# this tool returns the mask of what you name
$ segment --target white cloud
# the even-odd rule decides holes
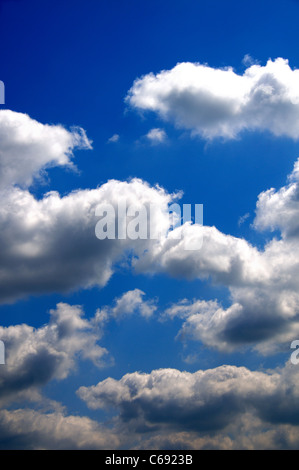
[[[96,189],[75,191],[63,197],[56,192],[50,192],[37,200],[28,189],[35,178],[42,176],[49,166],[60,165],[72,165],[72,151],[75,147],[84,148],[91,148],[90,142],[82,129],[76,128],[70,133],[61,126],[45,125],[33,120],[27,115],[3,109],[0,113],[0,241],[2,248],[0,258],[0,277],[1,281],[0,302],[12,301],[28,295],[49,292],[63,292],[82,287],[101,286],[106,284],[113,272],[113,265],[124,257],[126,253],[134,251],[139,255],[152,244],[152,240],[98,240],[95,235],[95,227],[98,219],[95,215],[95,209],[100,204],[111,204],[116,210],[120,201],[126,200],[128,205],[134,205],[137,209],[152,204],[156,207],[152,215],[154,225],[165,231],[169,227],[168,204],[177,196],[168,194],[162,188],[149,186],[146,182],[136,179],[126,183],[112,180]]]
[[[100,424],[90,418],[68,415],[61,411],[55,410],[49,412],[26,409],[0,410],[0,448],[21,449],[177,449],[297,449],[299,444],[298,425],[298,375],[296,367],[287,364],[284,368],[267,372],[251,371],[243,367],[223,366],[213,369],[191,373],[170,369],[153,370],[149,375],[137,372],[126,375],[119,380],[109,378],[92,387],[81,387],[78,392],[79,397],[84,400],[91,409],[112,407],[118,409],[119,414],[109,426]]]
[[[120,136],[117,134],[112,135],[108,140],[108,143],[115,143],[119,141]]]
[[[220,69],[213,68],[203,64],[186,62],[177,64],[172,70],[163,70],[156,75],[150,73],[136,80],[127,95],[126,102],[136,109],[155,112],[164,120],[174,122],[177,127],[191,130],[193,134],[202,136],[208,140],[216,137],[235,138],[242,130],[250,130],[269,131],[276,136],[287,136],[295,139],[299,138],[299,70],[291,70],[287,60],[278,57],[275,61],[269,60],[265,66],[252,65],[246,69],[243,75],[236,74],[231,67]]]
[[[44,413],[29,409],[18,409],[14,410],[0,410],[0,449],[33,449],[38,450],[47,449],[51,450],[86,449],[115,449],[119,447],[120,441],[116,434],[109,430],[108,427],[103,427],[96,422],[87,417],[82,417],[69,415],[65,415],[59,412]]]
[[[288,425],[295,429],[299,425],[298,390],[298,373],[294,366],[287,364],[284,368],[269,372],[251,371],[244,367],[228,366],[221,366],[214,369],[202,370],[193,373],[183,372],[173,369],[163,369],[155,370],[148,374],[137,372],[127,374],[119,380],[109,378],[92,387],[81,387],[77,392],[79,396],[92,409],[116,408],[119,413],[119,421],[125,424],[127,430],[132,432],[142,428],[148,432],[172,433],[177,432],[196,432],[198,437],[218,436],[214,433],[225,433],[229,437],[231,427],[247,416],[258,419],[262,425],[259,430],[279,425]]]
[[[59,125],[54,125],[42,124],[32,119],[26,114],[18,113],[8,110],[0,110],[0,188],[16,184],[26,187],[30,186],[34,177],[40,176],[43,169],[53,166],[72,166],[73,148],[80,148],[91,149],[91,144],[82,128],[75,128],[70,132]]]
[[[232,349],[245,345],[256,347],[261,351],[268,352],[292,340],[299,329],[297,314],[299,307],[298,285],[299,272],[296,254],[299,250],[298,232],[298,162],[296,164],[288,185],[278,191],[272,190],[261,193],[257,206],[257,215],[254,223],[256,228],[278,228],[282,234],[281,240],[274,239],[260,251],[245,240],[222,233],[214,227],[186,224],[176,229],[167,236],[156,240],[98,240],[95,235],[96,216],[95,209],[99,203],[112,204],[116,209],[120,201],[124,200],[138,208],[152,205],[156,208],[151,214],[154,226],[165,234],[170,225],[168,207],[178,195],[169,194],[160,187],[151,187],[141,180],[135,179],[129,182],[111,181],[94,190],[79,190],[62,197],[57,192],[50,192],[38,200],[27,190],[12,185],[19,182],[19,174],[15,174],[16,180],[9,179],[9,185],[1,189],[0,220],[1,227],[0,240],[2,248],[0,258],[1,302],[14,301],[25,296],[47,292],[62,292],[74,289],[105,285],[113,273],[115,264],[121,261],[131,267],[131,262],[138,273],[165,273],[173,277],[193,279],[212,278],[214,282],[224,285],[230,290],[232,305],[226,310],[216,303],[204,315],[196,316],[190,303],[185,310],[184,336],[202,341],[209,346],[224,349]],[[141,292],[133,291],[118,303],[127,302],[144,316],[152,314],[154,304],[143,301]],[[21,117],[18,132],[27,136],[29,117]],[[202,249],[193,251],[185,250],[190,242],[203,238]],[[40,127],[37,122],[31,128],[31,142],[38,141]],[[45,133],[43,146],[51,148],[52,137]],[[8,145],[8,152],[12,154],[15,144],[13,138]],[[32,149],[25,152],[28,158],[35,153]],[[34,168],[43,168],[44,162]],[[33,174],[25,180],[32,181]],[[127,314],[129,310],[123,307],[123,312]],[[193,330],[190,336],[191,318]]]
[[[115,299],[113,306],[106,306],[101,308],[97,310],[95,318],[96,323],[98,320],[101,324],[106,321],[112,318],[119,319],[136,313],[140,314],[143,318],[148,318],[153,315],[157,308],[153,300],[144,300],[145,293],[139,289],[135,289],[130,291],[125,292],[121,297]]]
[[[244,215],[239,217],[238,224],[238,226],[240,226],[250,217],[250,213],[245,213]]]
[[[163,129],[157,128],[153,128],[146,134],[146,138],[153,144],[158,144],[163,143],[166,139],[167,136],[165,131]]]
[[[6,363],[0,370],[0,401],[4,402],[24,398],[36,399],[40,398],[36,393],[40,388],[52,379],[65,379],[76,367],[76,362],[78,358],[91,360],[97,366],[103,366],[105,362],[104,357],[108,351],[97,344],[101,334],[101,328],[94,329],[94,323],[83,318],[83,312],[80,306],[73,306],[63,303],[59,303],[56,309],[50,311],[51,318],[49,323],[37,329],[25,324],[6,327],[0,327],[0,336],[5,343]]]
[[[298,293],[299,273],[298,261],[299,252],[298,223],[299,217],[298,162],[289,178],[291,183],[277,191],[273,189],[260,194],[257,205],[257,214],[253,225],[258,229],[278,229],[281,233],[281,239],[275,237],[260,250],[251,245],[245,240],[221,233],[214,227],[191,225],[185,225],[179,228],[182,233],[181,239],[177,240],[171,235],[135,261],[135,268],[141,272],[164,272],[171,276],[192,279],[211,278],[215,283],[225,285],[229,290],[232,303],[227,309],[216,302],[188,301],[172,306],[167,313],[170,317],[177,315],[185,319],[181,332],[182,337],[200,341],[208,346],[222,350],[232,350],[245,347],[254,347],[264,354],[272,353],[289,346],[290,342],[299,335],[299,297]],[[194,237],[204,237],[201,250],[189,252],[184,249],[184,243]]]
[[[288,176],[289,184],[276,191],[274,188],[268,190],[261,193],[258,198],[255,222],[254,220],[254,225],[257,230],[277,230],[281,231],[283,238],[293,239],[299,236],[299,221],[298,217],[299,213],[299,158],[295,164],[292,173]]]
[[[96,207],[100,204],[112,204],[117,212],[118,203],[126,199],[128,204],[137,208],[154,206],[152,213],[154,226],[164,231],[169,227],[168,206],[174,196],[157,187],[152,187],[140,180],[135,179],[129,182],[110,181],[95,190],[79,190],[63,197],[53,191],[38,200],[26,190],[14,187],[1,192],[0,215],[1,232],[0,237],[2,252],[0,259],[0,273],[1,283],[0,298],[2,302],[14,300],[32,294],[67,291],[81,287],[102,286],[106,284],[113,272],[113,265],[124,257],[126,252],[134,250],[136,255],[140,255],[153,244],[156,240],[113,240],[109,239],[99,240],[95,234],[95,226],[99,219],[95,214]]]

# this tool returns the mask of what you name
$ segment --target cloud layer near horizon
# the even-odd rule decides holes
[[[212,437],[230,435],[230,430],[235,429],[250,415],[252,420],[258,422],[255,432],[260,432],[264,428],[273,431],[272,426],[289,426],[289,445],[291,440],[292,431],[299,423],[298,394],[298,375],[291,364],[287,364],[281,369],[265,372],[248,370],[244,367],[224,366],[192,373],[179,371],[174,369],[163,369],[155,370],[148,374],[137,372],[125,375],[119,381],[109,378],[91,387],[81,387],[77,393],[91,409],[105,408],[115,408],[119,411],[118,420],[132,433],[143,428],[143,433],[159,433],[163,436],[168,433],[196,433],[198,438],[205,436],[202,443],[203,448]],[[232,438],[238,441],[237,434]],[[218,438],[218,446],[222,440]]]

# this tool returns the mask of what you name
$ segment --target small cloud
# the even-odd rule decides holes
[[[157,128],[153,128],[146,134],[146,138],[153,144],[157,144],[162,143],[166,140],[167,136],[165,131],[163,129]]]
[[[199,360],[199,355],[197,354],[190,354],[184,358],[183,359],[184,362],[191,365],[197,363]]]
[[[118,134],[114,134],[113,136],[108,139],[108,143],[113,143],[118,142],[118,141],[120,137]]]
[[[250,217],[250,213],[247,213],[245,214],[239,218],[238,223],[239,228],[246,220],[247,219]]]
[[[245,67],[251,66],[259,63],[258,62],[258,61],[253,58],[252,58],[250,54],[246,54],[243,59],[242,61],[243,65],[247,66]]]

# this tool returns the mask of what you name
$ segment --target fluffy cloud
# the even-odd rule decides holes
[[[86,417],[72,416],[66,416],[60,412],[44,413],[29,409],[18,409],[13,411],[3,410],[0,411],[0,448],[8,450],[13,449],[36,449],[40,450],[45,449],[53,450],[78,449],[116,449],[120,442],[117,436],[106,427],[102,427],[96,422]]]
[[[74,128],[71,132],[59,125],[45,125],[32,119],[26,114],[18,113],[8,110],[0,110],[0,188],[16,184],[26,187],[30,186],[34,178],[41,175],[42,170],[51,166],[72,166],[73,148],[80,148],[91,149],[91,144],[82,128]]]
[[[144,300],[145,293],[139,289],[135,289],[125,293],[114,301],[114,307],[106,306],[97,310],[95,317],[95,322],[102,324],[106,321],[112,318],[119,319],[136,313],[140,315],[145,318],[151,317],[157,308],[153,300]]]
[[[115,208],[116,220],[118,216],[118,204],[123,201],[139,210],[154,206],[151,216],[154,227],[165,232],[169,227],[168,204],[176,197],[157,187],[150,187],[147,183],[136,179],[129,182],[121,182],[112,180],[96,189],[75,191],[63,197],[56,192],[49,192],[38,200],[31,194],[28,188],[36,177],[42,176],[49,166],[72,165],[73,148],[91,148],[91,144],[82,129],[76,128],[71,133],[61,126],[42,124],[23,114],[3,109],[0,113],[0,220],[1,228],[0,241],[2,248],[0,258],[0,277],[1,283],[0,302],[14,301],[28,295],[49,292],[63,292],[81,287],[104,286],[112,274],[114,264],[133,251],[138,256],[152,244],[152,240],[98,240],[95,235],[95,227],[98,220],[95,214],[96,207],[101,204],[110,204]]]
[[[156,75],[150,73],[136,80],[128,94],[126,102],[136,109],[155,112],[164,120],[173,122],[180,128],[188,129],[197,134],[209,139],[217,137],[234,138],[243,130],[267,130],[277,136],[288,136],[295,139],[299,138],[299,88],[298,83],[299,71],[290,69],[287,60],[278,57],[275,61],[269,60],[265,66],[252,65],[246,69],[243,75],[236,74],[232,68],[217,69],[198,63],[180,63],[170,70],[164,70]]]
[[[269,449],[273,450],[298,449],[299,441],[297,426],[276,424],[274,425],[265,424],[257,418],[253,418],[249,413],[246,413],[234,422],[230,423],[226,429],[221,431],[203,435],[190,431],[172,432],[169,430],[164,432],[159,428],[159,432],[153,433],[149,436],[143,434],[138,443],[134,448],[141,449],[152,449],[187,450],[191,449],[198,450],[262,450]]]
[[[295,239],[299,234],[299,223],[298,219],[299,211],[299,160],[297,160],[295,164],[292,173],[288,176],[289,183],[277,191],[273,188],[263,192],[259,195],[257,204],[256,215],[254,225],[257,230],[278,230],[281,232],[284,239]]]
[[[113,426],[104,426],[86,417],[71,416],[59,411],[45,412],[28,409],[0,410],[0,448],[23,449],[115,449],[122,448],[147,449],[296,449],[299,443],[298,374],[295,366],[287,365],[281,369],[265,372],[251,371],[243,367],[225,366],[193,373],[182,372],[172,369],[162,369],[153,371],[149,374],[136,373],[124,375],[119,381],[109,378],[93,387],[81,387],[77,393],[92,409],[112,407],[119,410],[118,418],[113,420]]]
[[[99,218],[95,214],[96,207],[100,204],[110,204],[115,208],[117,224],[118,203],[125,200],[137,210],[153,205],[155,209],[151,214],[154,226],[165,231],[169,226],[168,205],[173,197],[160,188],[154,188],[140,180],[135,179],[129,182],[110,181],[97,189],[76,191],[62,198],[57,192],[51,192],[38,200],[26,190],[15,187],[1,192],[0,217],[1,230],[0,241],[2,248],[0,259],[1,301],[11,301],[27,295],[48,292],[63,292],[81,287],[102,286],[106,284],[113,272],[113,265],[121,260],[127,252],[135,251],[136,256],[151,246],[156,240],[105,239],[100,241],[95,234],[95,228]]]
[[[143,428],[146,433],[162,431],[181,432],[195,432],[199,435],[212,435],[216,432],[228,430],[231,425],[247,414],[261,421],[265,426],[274,425],[288,425],[296,428],[299,424],[298,391],[298,383],[299,377],[294,366],[287,364],[283,369],[267,372],[251,371],[243,367],[223,366],[213,369],[193,373],[183,372],[173,369],[165,369],[155,370],[148,374],[144,374],[137,372],[125,375],[119,381],[109,378],[91,387],[82,387],[78,390],[78,394],[88,405],[92,409],[112,407],[118,409],[120,421],[126,425],[128,429],[134,430]]]
[[[172,306],[164,314],[169,317],[179,316],[184,322],[181,332],[181,337],[200,341],[210,347],[228,351],[250,345],[265,354],[288,348],[291,341],[299,335],[299,299],[298,290],[299,278],[298,259],[299,253],[298,222],[299,218],[298,163],[297,162],[286,186],[278,190],[271,189],[259,195],[254,226],[257,230],[279,230],[282,236],[274,238],[259,250],[244,240],[221,233],[216,228],[196,225],[185,225],[179,228],[183,235],[177,240],[172,234],[134,262],[138,271],[164,272],[172,276],[193,279],[211,278],[214,282],[226,286],[229,290],[232,303],[227,309],[217,302],[184,301]],[[184,249],[185,240],[189,240],[193,237],[204,237],[201,250],[190,252]]]
[[[234,285],[267,280],[270,274],[264,261],[261,252],[251,245],[245,240],[224,234],[214,227],[194,225],[186,223],[168,234],[167,238],[163,238],[157,243],[152,245],[151,249],[141,257],[135,260],[134,265],[137,271],[156,272],[163,272],[175,277],[185,277],[189,279],[213,277],[215,281],[228,285]],[[188,250],[188,246],[198,239],[203,239],[202,246],[199,250]]]
[[[36,329],[26,324],[4,327],[0,327],[0,337],[4,341],[6,350],[6,365],[0,369],[0,401],[4,402],[24,398],[36,399],[38,390],[49,381],[53,379],[65,379],[76,366],[76,361],[79,357],[91,360],[97,366],[104,365],[103,358],[107,352],[104,348],[100,347],[97,343],[101,335],[101,330],[94,328],[93,321],[88,321],[83,318],[83,312],[80,306],[71,306],[60,302],[56,309],[50,311],[51,317],[50,322],[41,328]]]
[[[57,192],[50,192],[37,200],[28,190],[14,185],[20,182],[18,173],[0,190],[1,253],[0,258],[1,302],[13,301],[27,295],[48,292],[63,292],[81,287],[104,286],[113,273],[115,263],[123,262],[134,266],[137,272],[148,273],[164,273],[174,277],[192,279],[212,278],[213,282],[226,286],[230,291],[232,303],[226,310],[216,302],[207,306],[188,304],[185,309],[185,321],[181,332],[185,338],[197,339],[212,347],[229,350],[245,345],[257,346],[261,352],[268,352],[292,341],[299,330],[299,297],[297,291],[299,272],[295,253],[299,253],[298,226],[298,162],[287,185],[278,191],[272,189],[263,193],[259,197],[255,222],[256,229],[280,229],[281,239],[274,238],[260,251],[245,240],[222,233],[214,227],[186,224],[167,234],[170,225],[169,206],[179,195],[169,194],[159,186],[153,187],[138,179],[126,182],[112,180],[94,190],[79,190],[62,197]],[[111,239],[99,240],[95,235],[96,218],[95,209],[100,203],[114,206],[117,224],[119,203],[124,200],[138,210],[154,207],[151,213],[151,223],[163,235],[155,239]],[[11,136],[6,143],[8,154],[17,155],[18,138],[26,149],[24,162],[37,155],[35,145],[45,128],[28,117],[10,112],[9,116],[20,124],[16,127],[19,138]],[[154,311],[153,305],[141,300],[143,294],[136,290],[127,295],[112,309],[108,309],[110,315],[115,316],[122,310],[126,314],[131,310],[137,310],[144,316],[148,316]],[[34,166],[27,183],[50,162],[69,162],[70,154],[59,151],[55,160],[49,149],[47,158]],[[52,149],[52,133],[57,127],[46,126],[41,145]],[[190,251],[187,246],[203,238],[202,249]],[[31,138],[27,137],[28,125],[31,130]],[[59,128],[63,135],[72,135]]]

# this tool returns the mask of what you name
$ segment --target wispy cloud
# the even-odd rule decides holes
[[[108,143],[114,143],[118,142],[120,138],[119,134],[115,134],[113,135],[108,139]]]
[[[153,128],[146,134],[146,138],[154,145],[164,143],[167,137],[166,133],[163,129],[157,128]]]

